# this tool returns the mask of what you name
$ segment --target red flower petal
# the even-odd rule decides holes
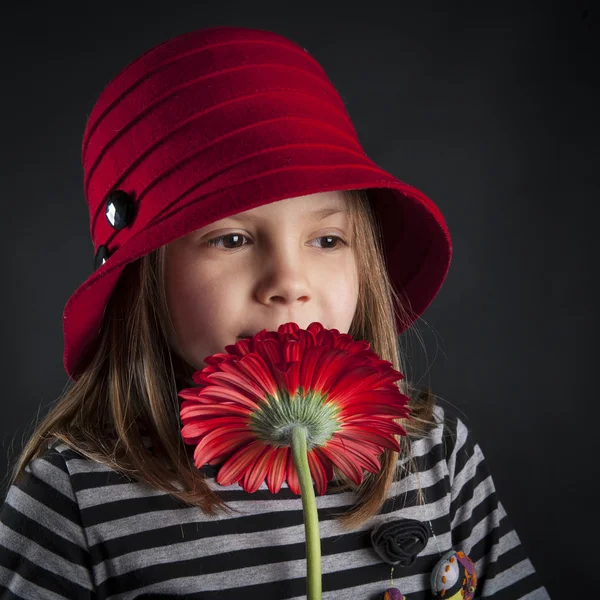
[[[225,455],[229,455],[236,450],[239,446],[256,438],[256,434],[247,428],[241,429],[224,428],[220,429],[216,429],[205,435],[198,443],[194,453],[195,463],[198,468],[214,459]]]
[[[312,384],[313,380],[313,376],[321,357],[326,349],[322,347],[311,347],[306,349],[306,350],[302,357],[300,367],[299,382],[305,391],[313,388]]]
[[[273,339],[266,339],[261,344],[257,344],[255,352],[264,360],[266,365],[271,369],[271,375],[272,373],[271,366],[285,362],[283,358],[279,342]]]
[[[220,485],[227,486],[239,481],[244,475],[246,471],[262,453],[266,445],[262,440],[255,439],[245,446],[237,450],[231,457],[226,460],[219,470],[216,480]]]
[[[399,451],[399,446],[397,441],[391,436],[383,434],[377,430],[368,428],[364,426],[358,427],[346,426],[336,433],[335,435],[342,438],[352,440],[362,440],[376,445],[380,447],[388,448],[392,450]]]
[[[319,447],[314,447],[313,451],[320,461],[325,471],[327,481],[331,481],[334,477],[333,466],[331,462]]]
[[[358,414],[351,416],[347,416],[343,420],[343,428],[352,427],[359,427],[357,428],[367,427],[381,434],[387,434],[406,435],[406,432],[403,426],[390,418],[383,418],[377,415],[372,415]]]
[[[409,414],[403,406],[392,406],[388,404],[380,403],[370,403],[366,402],[361,404],[353,405],[349,407],[343,407],[338,416],[338,419],[344,423],[346,418],[351,415],[360,415],[364,418],[368,419],[371,416],[379,416],[386,413],[396,418],[405,418]]]
[[[297,337],[299,356],[299,362],[301,363],[308,349],[315,347],[315,342],[314,338],[308,331],[300,330]]]
[[[198,387],[199,388],[190,388],[183,390],[178,393],[178,396],[186,400],[191,400],[193,401],[197,399],[199,395],[202,388]]]
[[[292,322],[288,322],[279,326],[277,333],[282,334],[291,334],[296,335],[300,331],[300,327],[296,323]]]
[[[402,394],[395,384],[380,387],[362,391],[353,390],[352,393],[348,394],[344,397],[343,404],[347,404],[360,403],[366,401],[368,402],[376,399],[381,402],[386,401],[392,406],[406,406],[410,400],[406,395]]]
[[[247,394],[247,402],[253,401],[259,403],[265,400],[263,392],[258,385],[250,381],[236,368],[231,369],[230,365],[224,362],[221,366],[225,371],[217,372],[211,374],[209,383],[213,384],[217,384],[221,382],[226,384],[224,388],[229,389],[232,385],[234,390],[238,387],[241,392]],[[230,370],[233,372],[228,372]]]
[[[301,495],[301,490],[298,475],[293,458],[291,451],[290,456],[288,461],[287,470],[287,474],[286,478],[288,486],[291,492],[297,495]]]
[[[244,417],[225,416],[211,419],[195,419],[185,424],[182,428],[182,434],[185,439],[201,436],[210,431],[217,428],[224,428],[229,432],[234,426],[239,426],[244,428],[248,428],[248,419]]]
[[[234,344],[225,346],[225,350],[229,353],[234,356],[241,357],[248,353],[253,351],[253,347],[254,345],[251,339],[244,338]]]
[[[317,496],[325,494],[327,486],[327,480],[325,470],[318,456],[312,451],[307,453],[309,466],[313,481],[315,482]]]
[[[276,374],[285,371],[286,363],[283,354],[281,344],[278,340],[272,339],[266,339],[261,343],[256,345],[255,353],[263,359],[270,371],[271,377],[275,378]]]
[[[296,393],[300,384],[299,375],[299,363],[295,362],[290,365],[285,374],[286,385],[289,394],[293,397]]]
[[[286,363],[299,363],[301,355],[300,351],[301,349],[301,344],[296,340],[289,340],[283,344],[283,357]]]
[[[372,472],[376,472],[380,470],[381,466],[377,458],[377,449],[348,439],[339,438],[336,434],[328,443],[329,450],[337,451],[339,455],[343,455],[354,460],[361,470],[364,468]]]
[[[335,342],[335,346],[336,348],[348,351],[353,345],[355,343],[352,338],[349,334],[340,334],[337,338]]]
[[[264,449],[262,454],[257,458],[254,464],[250,466],[243,477],[242,486],[247,492],[252,493],[256,492],[264,481],[274,459],[277,449],[267,445]]]
[[[360,394],[365,391],[375,390],[383,386],[390,379],[394,380],[398,377],[393,373],[386,372],[372,367],[357,367],[348,372],[333,385],[330,391],[330,397],[337,400],[340,398],[344,400]]]
[[[271,493],[278,493],[280,490],[283,482],[287,473],[287,466],[288,456],[291,455],[289,446],[284,448],[277,448],[273,462],[267,475],[267,484]]]
[[[319,362],[312,386],[314,390],[328,392],[334,382],[339,378],[341,374],[345,372],[345,362],[343,359],[347,353],[335,348],[331,348],[324,352]]]
[[[209,364],[211,368],[206,373],[218,371],[219,369],[214,367],[217,367],[224,361],[232,360],[232,355],[228,353],[218,353],[213,355],[209,356],[204,359],[204,360],[208,366]]]
[[[220,370],[219,366],[214,365],[208,365],[201,371],[196,371],[192,377],[195,382],[200,385],[210,385],[210,380],[209,378],[213,373],[221,371]],[[204,360],[210,360],[210,357],[208,357]]]
[[[383,415],[399,414],[406,416],[410,411],[407,405],[407,400],[399,391],[381,390],[373,390],[363,393],[350,394],[343,398],[332,400],[330,395],[328,400],[337,402],[343,410],[347,409],[348,415],[361,413],[363,407],[368,407],[377,406]],[[373,410],[369,410],[369,414],[373,414]]]
[[[336,466],[357,485],[360,485],[363,479],[363,472],[352,456],[342,451],[339,451],[337,447],[331,445],[331,439],[326,445],[321,448],[322,451],[332,463]]]
[[[198,398],[198,400],[203,402],[207,400],[220,402],[224,400],[228,400],[239,403],[253,411],[257,409],[259,404],[264,401],[263,396],[258,396],[250,391],[243,393],[231,387],[215,385],[211,385],[204,388]],[[237,383],[240,379],[233,375],[226,373],[215,373],[212,378],[225,380],[229,383]]]
[[[328,330],[322,327],[318,332],[315,328],[315,337],[317,345],[326,347],[330,348],[334,347],[336,338],[339,334],[339,330],[335,329]],[[309,331],[311,328],[309,325]]]
[[[249,380],[257,383],[261,389],[261,396],[264,397],[266,393],[273,396],[277,394],[277,386],[269,369],[263,358],[258,353],[252,353],[246,355],[235,364],[238,370],[244,373]]]
[[[196,403],[188,403],[184,402],[181,406],[180,413],[182,420],[185,420],[193,418],[202,418],[202,419],[213,416],[235,415],[249,417],[253,411],[235,404],[223,403],[208,405],[204,405]]]

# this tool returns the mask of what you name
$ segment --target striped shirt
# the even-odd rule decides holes
[[[0,513],[0,598],[107,599],[184,597],[197,600],[294,599],[306,598],[306,570],[304,525],[301,498],[291,493],[285,483],[278,494],[270,494],[265,483],[252,495],[236,484],[224,487],[214,482],[214,471],[206,471],[209,482],[238,513],[208,517],[200,508],[185,506],[170,495],[125,478],[105,465],[87,459],[63,443],[55,441],[40,456],[29,463],[22,477],[10,486]],[[434,409],[438,423],[427,436],[412,442],[417,471],[394,482],[380,512],[357,531],[344,532],[333,517],[353,503],[354,492],[329,492],[317,498],[321,541],[323,598],[329,600],[344,598],[375,600],[389,587],[391,566],[382,560],[371,545],[370,532],[380,521],[392,518],[416,519],[431,526],[433,533],[412,566],[394,568],[394,585],[411,600],[430,598],[430,573],[442,555],[451,549],[464,551],[475,564],[478,577],[476,597],[539,600],[549,598],[504,511],[481,451],[460,419],[447,416],[439,405]],[[416,490],[420,482],[425,504],[417,504]]]

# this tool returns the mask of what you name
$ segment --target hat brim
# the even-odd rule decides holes
[[[409,322],[396,321],[398,334],[405,330],[430,304],[439,291],[449,269],[452,253],[452,243],[445,220],[435,204],[424,194],[415,188],[400,181],[367,159],[364,164],[314,166],[288,166],[227,187],[221,186],[217,193],[193,197],[193,193],[179,202],[171,212],[148,224],[119,247],[114,249],[108,258],[67,300],[63,315],[64,351],[63,362],[66,373],[75,380],[94,351],[106,305],[126,265],[156,249],[205,225],[240,211],[285,199],[333,190],[365,189],[369,191],[381,230],[385,261],[394,287],[408,302]],[[256,204],[250,205],[245,201],[243,208],[236,205],[236,198],[257,198]],[[308,169],[311,176],[305,176]]]

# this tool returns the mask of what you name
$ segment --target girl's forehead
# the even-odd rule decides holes
[[[248,223],[257,225],[280,222],[282,220],[289,220],[302,226],[307,221],[320,221],[331,215],[337,214],[343,216],[348,214],[348,200],[346,194],[341,191],[330,191],[313,194],[306,196],[290,198],[270,203],[244,211],[240,211],[218,220],[196,230],[198,232],[208,227],[212,227],[217,223]]]

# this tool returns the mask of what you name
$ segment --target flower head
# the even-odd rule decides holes
[[[198,468],[207,463],[221,465],[215,481],[223,486],[238,482],[247,492],[255,492],[266,479],[269,490],[277,494],[285,479],[292,493],[300,494],[298,476],[290,448],[290,435],[293,428],[304,427],[310,472],[319,496],[325,493],[328,481],[332,479],[334,465],[358,485],[363,481],[364,470],[376,472],[381,468],[378,458],[384,448],[400,451],[396,435],[406,435],[404,428],[393,419],[409,416],[408,399],[394,382],[405,377],[388,362],[379,358],[366,341],[354,341],[351,336],[314,322],[305,330],[292,322],[280,326],[276,332],[263,330],[205,359],[207,366],[194,374],[193,379],[200,386],[180,391],[182,435],[186,443],[195,445],[194,462]]]

